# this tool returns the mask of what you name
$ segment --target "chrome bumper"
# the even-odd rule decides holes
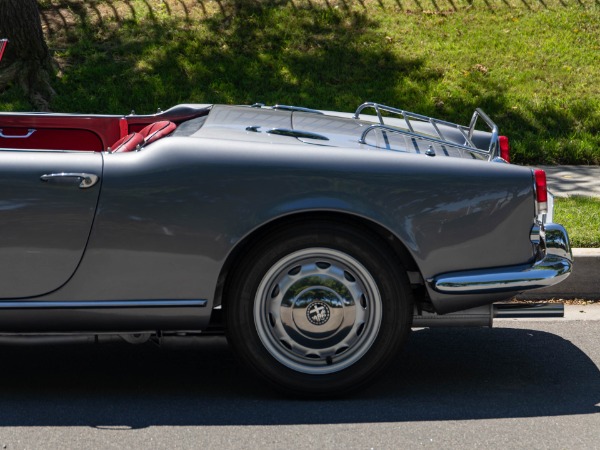
[[[546,287],[556,284],[568,277],[572,269],[573,259],[567,232],[560,224],[548,223],[540,227],[538,248],[541,257],[532,264],[468,271],[464,271],[442,274],[428,280],[431,288],[438,292],[446,294],[477,294],[513,292]]]

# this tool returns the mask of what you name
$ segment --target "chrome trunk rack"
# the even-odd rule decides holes
[[[419,143],[423,142],[428,146],[424,153],[431,156],[435,156],[435,148],[439,148],[448,155],[448,148],[467,151],[481,155],[490,160],[499,155],[499,144],[498,127],[481,109],[477,108],[472,116],[469,126],[465,126],[414,113],[373,102],[366,102],[359,106],[354,114],[354,119],[359,119],[362,111],[370,108],[376,111],[379,124],[374,124],[365,129],[359,141],[362,144],[367,144],[367,135],[375,130],[381,130],[389,149],[389,142],[386,133],[400,134],[410,138],[417,153],[423,153]],[[475,128],[480,117],[490,129],[489,144],[487,148],[475,145],[473,139],[476,132]],[[383,111],[400,117],[406,125],[406,129],[400,128],[396,125],[389,125],[384,122]],[[415,131],[415,127],[421,129]]]

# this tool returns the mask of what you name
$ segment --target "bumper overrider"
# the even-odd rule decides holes
[[[567,278],[572,270],[573,258],[567,233],[563,226],[553,223],[548,223],[534,226],[532,232],[532,243],[537,250],[537,256],[535,262],[531,264],[485,269],[445,273],[428,280],[430,287],[436,291],[445,294],[477,294],[511,292],[518,292],[531,289],[542,288],[554,285]]]

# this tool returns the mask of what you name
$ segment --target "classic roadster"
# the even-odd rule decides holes
[[[365,103],[353,115],[285,106],[180,105],[154,115],[101,115],[0,113],[0,231],[0,333],[193,333],[223,330],[242,361],[275,385],[290,392],[329,395],[346,392],[371,380],[397,353],[412,326],[489,325],[493,302],[507,299],[520,291],[552,285],[567,277],[573,263],[566,230],[551,221],[552,207],[543,171],[508,164],[507,139],[499,135],[496,125],[479,109],[467,127],[372,103]],[[478,130],[479,121],[489,130]]]
[[[243,363],[278,387],[294,394],[331,395],[348,392],[370,381],[397,354],[412,326],[488,325],[493,314],[492,303],[510,298],[516,293],[557,283],[571,272],[572,258],[566,230],[552,221],[552,206],[543,171],[508,164],[508,141],[480,109],[467,127],[372,103],[364,103],[352,114],[277,105],[232,106],[200,104],[180,105],[154,115],[111,115],[0,113],[0,334],[116,333],[124,336],[207,333],[222,330]]]

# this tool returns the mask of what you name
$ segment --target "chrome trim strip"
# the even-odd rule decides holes
[[[48,302],[40,301],[20,301],[16,300],[8,301],[0,301],[0,310],[5,309],[78,309],[111,308],[126,308],[179,307],[207,307],[208,300],[201,299],[195,299],[193,300],[126,300],[116,301],[112,300],[102,301],[52,301]]]
[[[294,106],[284,105],[280,104],[276,104],[271,108],[275,110],[280,110],[296,112],[302,112],[318,114],[322,115],[325,114],[321,111],[309,108]]]
[[[548,223],[552,223],[553,222],[554,200],[554,196],[549,190],[547,193],[547,210],[544,214],[544,221]]]
[[[330,140],[325,136],[312,132],[301,130],[290,129],[278,128],[274,128],[265,132],[268,134],[287,136],[291,137],[300,138],[320,140]]]
[[[447,294],[478,294],[508,292],[516,292],[531,289],[542,288],[556,284],[568,277],[572,269],[573,258],[566,230],[560,224],[546,224],[543,229],[541,246],[545,248],[544,257],[531,265],[525,265],[447,273],[439,275],[428,280],[431,287],[436,291]]]

